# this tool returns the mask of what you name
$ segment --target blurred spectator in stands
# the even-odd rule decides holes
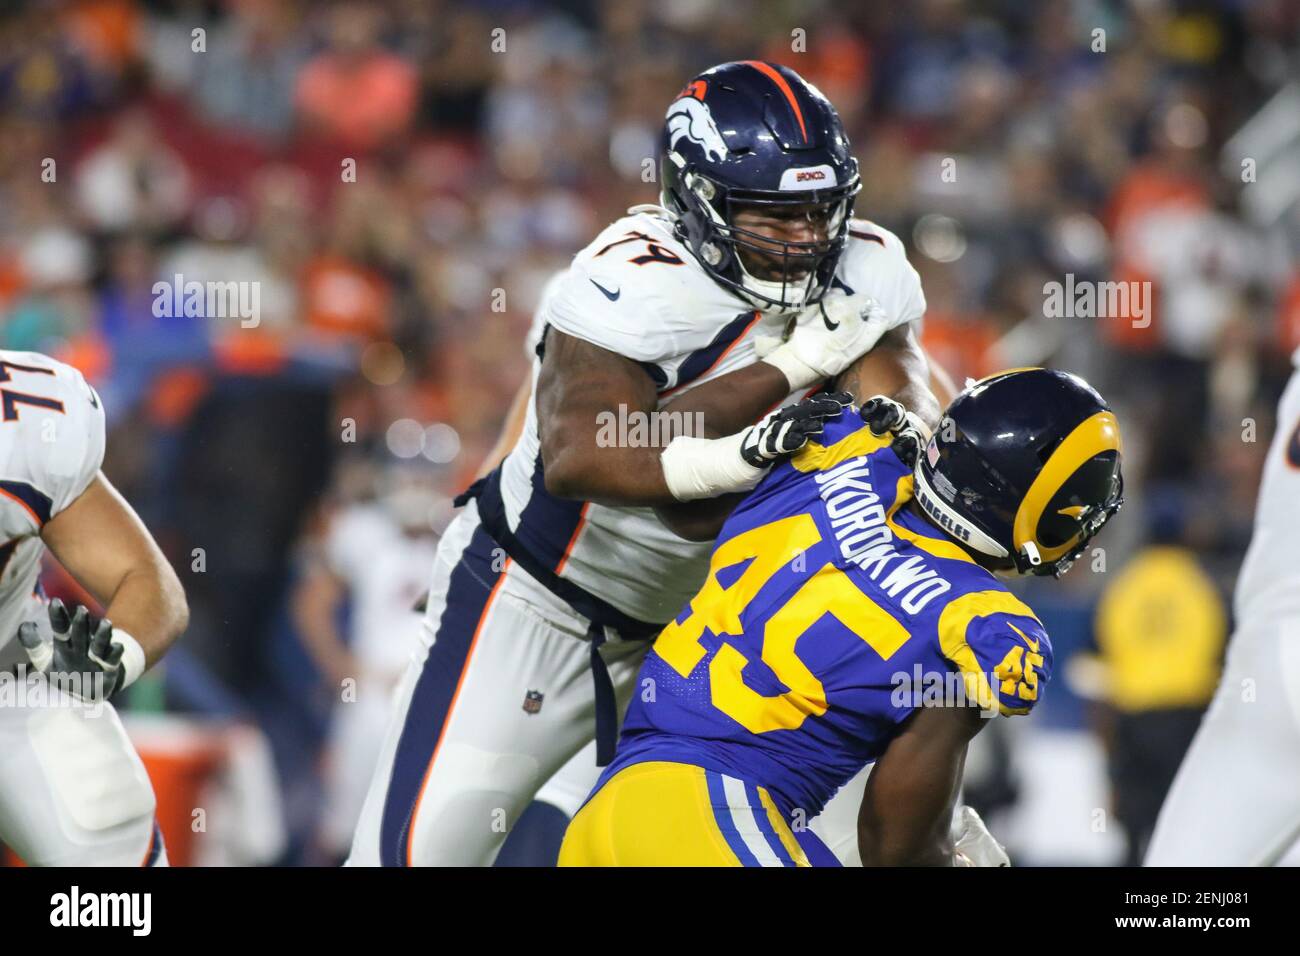
[[[384,145],[409,130],[418,101],[418,74],[410,63],[380,46],[383,11],[362,3],[350,2],[337,5],[329,15],[327,49],[309,61],[298,76],[295,100],[306,126],[347,145],[366,150]]]
[[[303,30],[299,5],[289,0],[236,0],[230,4],[231,19],[209,33],[207,54],[197,58],[197,72],[192,84],[193,94],[208,117],[215,123],[277,140],[287,135],[292,125],[295,81],[308,55],[309,32]]]
[[[256,330],[263,334],[284,333],[295,323],[297,312],[296,276],[285,272],[280,264],[268,257],[267,250],[253,235],[250,211],[243,199],[222,196],[208,199],[196,207],[193,219],[193,237],[171,247],[171,253],[162,264],[159,278],[170,285],[175,284],[175,276],[180,275],[183,282],[256,283],[259,314],[249,320],[233,314],[209,315],[193,320],[201,323],[205,317],[213,338],[219,340]]]
[[[44,120],[68,117],[98,99],[106,96],[113,86],[102,82],[104,77],[96,75],[64,23],[45,5],[32,4],[25,10],[16,10],[0,24],[0,100],[8,112],[23,118]]]
[[[502,59],[503,79],[489,94],[483,131],[497,167],[507,177],[525,184],[540,179],[550,182],[579,182],[592,174],[592,156],[607,152],[609,88],[595,82],[593,66],[598,60],[589,34],[569,20],[553,14],[524,30],[511,31],[508,40],[513,46],[511,55]]]
[[[19,265],[24,291],[16,297],[6,316],[4,324],[4,344],[7,349],[47,351],[57,348],[60,342],[88,328],[93,320],[93,303],[86,286],[91,276],[94,262],[90,245],[83,236],[62,222],[50,221],[31,232],[19,250]]]
[[[109,139],[85,157],[76,171],[76,191],[79,212],[98,230],[108,232],[132,229],[161,232],[176,224],[187,212],[190,200],[190,180],[184,164],[167,145],[145,111],[131,110],[121,115],[114,124]]]

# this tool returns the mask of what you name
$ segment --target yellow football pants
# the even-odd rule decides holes
[[[810,866],[805,854],[765,789],[698,766],[669,762],[648,762],[632,765],[617,773],[591,797],[568,826],[559,857],[559,866]]]

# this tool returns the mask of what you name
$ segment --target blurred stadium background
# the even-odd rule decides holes
[[[1113,402],[1125,429],[1129,504],[1063,585],[1023,589],[1053,635],[1059,671],[1035,717],[980,736],[968,770],[968,795],[1021,864],[1114,864],[1133,860],[1216,680],[1277,397],[1300,339],[1300,85],[1297,81],[1300,4],[1291,0],[1156,0],[847,2],[424,0],[318,4],[295,0],[10,0],[0,25],[0,347],[44,351],[80,367],[103,394],[111,427],[105,469],[167,548],[190,593],[193,627],[161,668],[129,692],[130,723],[159,789],[173,862],[319,864],[338,859],[359,781],[339,772],[339,748],[378,746],[339,698],[344,676],[383,689],[402,660],[435,536],[490,449],[528,365],[523,340],[544,281],[628,205],[657,199],[644,174],[666,105],[685,79],[714,62],[760,57],[787,63],[819,86],[842,112],[866,183],[856,210],[903,237],[929,297],[924,343],[957,378],[1042,363],[1083,373]],[[1151,321],[1048,317],[1043,285],[1069,276],[1151,282]],[[221,316],[156,318],[152,285],[185,279],[258,282],[262,315],[256,329]],[[48,590],[66,595],[74,585],[49,568]]]

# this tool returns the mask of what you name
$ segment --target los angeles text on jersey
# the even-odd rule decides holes
[[[917,614],[936,598],[950,590],[952,585],[918,555],[911,555],[892,567],[881,582],[880,576],[894,560],[902,557],[894,547],[895,537],[888,525],[886,512],[879,493],[874,489],[866,458],[852,458],[815,477],[842,557],[858,565],[910,614]]]
[[[56,893],[51,898],[50,925],[56,927],[130,927],[133,936],[148,936],[151,931],[151,894],[147,892],[97,893],[92,892],[82,893],[78,885],[73,885],[68,893]]]

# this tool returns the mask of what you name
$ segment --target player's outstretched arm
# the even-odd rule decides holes
[[[771,462],[802,447],[810,436],[821,432],[823,419],[839,414],[847,398],[816,398],[773,412],[760,422],[716,440],[646,428],[625,436],[607,423],[633,421],[632,415],[648,415],[656,410],[657,393],[651,378],[633,361],[583,340],[551,330],[538,383],[537,406],[546,488],[557,496],[620,505],[652,506],[751,489]],[[696,408],[730,408],[732,418],[748,424],[789,393],[788,382],[776,389],[780,394],[772,403],[763,383],[747,389],[752,380],[772,376],[784,382],[783,373],[769,365],[764,369],[746,368],[699,386]],[[673,424],[667,417],[647,419]]]
[[[909,719],[902,733],[891,742],[868,778],[858,818],[859,849],[864,866],[953,866],[954,849],[950,832],[954,809],[961,781],[967,745],[985,723],[978,708],[957,706],[920,708]]]
[[[608,415],[649,413],[657,407],[657,392],[649,376],[631,360],[595,345],[552,329],[547,336],[546,349],[537,384],[537,408],[540,443],[547,490],[558,496],[619,504],[651,504],[672,499],[658,461],[662,448],[652,445],[623,447],[624,443],[607,441],[608,433],[602,433],[601,425]]]
[[[105,607],[105,617],[112,622],[114,631],[129,633],[143,650],[144,668],[156,662],[188,625],[188,607],[181,583],[144,524],[101,472],[91,482],[84,493],[43,527],[41,538],[72,577]],[[126,683],[140,675],[127,672]]]

